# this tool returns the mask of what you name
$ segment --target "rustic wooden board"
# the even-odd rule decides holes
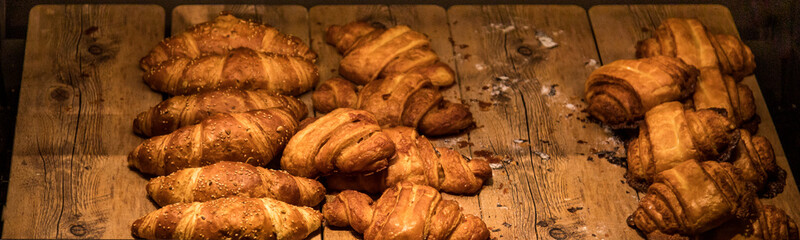
[[[30,15],[25,58],[7,204],[5,209],[3,238],[130,238],[130,224],[137,218],[155,209],[145,192],[146,180],[127,167],[127,153],[142,140],[132,133],[130,125],[136,114],[161,101],[161,95],[151,91],[142,81],[138,62],[164,35],[164,10],[156,5],[38,5],[31,10]]]
[[[340,25],[355,21],[365,21],[381,24],[388,27],[400,24],[407,25],[413,29],[427,35],[431,40],[431,48],[440,56],[441,60],[453,66],[453,47],[449,40],[450,36],[446,12],[443,8],[433,5],[350,5],[328,6],[314,6],[310,10],[311,47],[321,55],[317,63],[320,70],[322,82],[338,75],[338,63],[342,57],[333,46],[328,45],[324,40],[325,32],[328,26],[335,24]],[[461,148],[457,147],[459,142],[465,143],[469,140],[467,134],[463,134],[444,138],[431,139],[436,146],[452,148],[464,154],[469,154],[469,148],[465,147]],[[445,194],[445,198],[458,201],[466,213],[481,215],[477,197],[471,196],[457,196]],[[326,238],[336,239],[345,238],[356,238],[357,234],[345,229],[334,229],[326,228],[323,235]],[[451,100],[460,101],[458,86],[443,89],[444,96]]]
[[[482,218],[493,231],[491,236],[501,238],[540,239],[589,238],[593,237],[623,239],[638,238],[637,234],[625,224],[625,218],[633,211],[637,201],[636,193],[622,181],[625,169],[600,159],[591,153],[601,150],[613,150],[621,144],[598,125],[585,122],[585,114],[580,112],[584,81],[593,69],[592,60],[598,58],[586,13],[582,8],[575,6],[537,5],[494,6],[454,6],[447,11],[455,48],[456,63],[462,96],[471,103],[471,108],[479,127],[469,133],[473,151],[483,150],[511,158],[494,172],[493,184],[484,187],[479,196]],[[550,36],[559,45],[553,48],[545,48],[536,33]]]
[[[308,13],[305,7],[297,5],[182,5],[173,9],[171,32],[173,35],[181,32],[194,25],[212,20],[221,12],[226,11],[240,18],[248,19],[267,24],[277,28],[283,33],[293,35],[298,37],[306,43],[309,43],[309,36]],[[298,97],[306,104],[311,114],[312,113],[311,94],[309,92]]]
[[[650,37],[650,32],[658,27],[662,20],[672,17],[691,18],[696,18],[706,25],[710,32],[738,36],[738,32],[734,24],[733,18],[726,7],[719,5],[602,5],[593,7],[589,11],[600,55],[603,63],[609,63],[615,60],[635,58],[635,51],[634,47],[636,42]],[[751,75],[742,81],[753,90],[757,111],[762,120],[757,134],[767,137],[772,143],[779,165],[787,171],[786,186],[783,193],[772,199],[763,200],[769,204],[773,204],[783,209],[794,219],[800,219],[800,194],[781,144],[775,127],[755,77]]]

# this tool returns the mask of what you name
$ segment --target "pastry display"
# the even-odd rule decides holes
[[[213,20],[193,26],[185,31],[163,40],[144,57],[140,61],[141,69],[149,70],[160,63],[174,57],[195,58],[205,55],[213,54],[222,55],[235,48],[247,48],[261,52],[267,52],[301,57],[310,61],[315,61],[317,55],[304,43],[299,38],[281,33],[276,28],[266,25],[247,20],[240,19],[228,13],[223,12]]]
[[[433,188],[426,186],[403,182],[391,188],[387,189],[377,201],[373,201],[368,195],[351,190],[343,191],[325,204],[322,211],[327,224],[339,227],[351,227],[357,232],[362,233],[365,240],[380,239],[464,239],[477,240],[488,239],[489,231],[483,221],[478,217],[461,213],[460,206],[455,201],[443,200],[440,193]]]
[[[236,113],[275,107],[283,108],[293,115],[295,120],[299,121],[306,117],[308,111],[304,103],[293,97],[277,95],[261,91],[253,91],[230,89],[183,96],[176,96],[163,101],[147,111],[138,114],[133,124],[134,133],[146,136],[155,136],[170,133],[182,127],[195,124],[217,113]]]
[[[314,63],[303,58],[287,55],[260,52],[246,48],[237,48],[220,55],[204,55],[196,58],[174,57],[150,68],[143,77],[144,81],[154,90],[172,95],[183,95],[225,89],[260,90],[287,95],[299,95],[312,89],[316,84],[319,78],[319,73]]]
[[[297,239],[304,239],[321,225],[322,215],[317,211],[307,207],[299,207],[269,198],[247,198],[233,197],[219,199],[206,202],[180,203],[169,205],[148,214],[132,223],[131,229],[132,235],[138,238],[151,239]]]
[[[257,166],[264,166],[274,158],[278,157],[291,136],[295,133],[298,123],[292,114],[280,108],[271,108],[241,113],[220,113],[212,116],[194,125],[190,125],[179,129],[169,134],[158,136],[148,139],[135,148],[128,156],[128,164],[145,174],[165,175],[184,168],[204,166],[223,161],[245,162]]]
[[[293,176],[285,172],[253,166],[247,163],[225,161],[202,167],[182,169],[169,175],[151,179],[147,185],[147,192],[155,202],[162,206],[183,202],[203,202],[221,198],[234,197],[270,198],[298,206],[315,206],[323,200],[325,192],[323,185],[315,180]]]
[[[375,172],[384,169],[388,164],[388,159],[395,153],[395,147],[390,138],[382,132],[377,120],[371,113],[361,110],[340,108],[323,116],[306,126],[291,138],[286,146],[281,159],[281,168],[296,176],[312,178],[327,175],[334,173],[350,174]]]
[[[461,154],[450,149],[434,147],[426,137],[418,134],[414,129],[406,127],[395,127],[382,130],[395,144],[395,153],[389,160],[388,168],[375,174],[350,176],[342,175],[333,175],[326,178],[326,184],[329,188],[340,190],[349,189],[374,193],[379,193],[390,187],[404,181],[416,184],[430,186],[443,192],[458,194],[476,194],[481,188],[484,182],[491,177],[492,173],[488,162],[479,159],[467,160]]]
[[[403,73],[415,73],[420,74],[431,81],[434,86],[448,86],[453,84],[455,79],[453,70],[446,64],[440,62],[437,54],[430,49],[430,40],[423,34],[413,30],[403,24],[389,28],[377,27],[365,22],[352,22],[342,26],[334,25],[328,27],[325,37],[326,42],[336,47],[339,52],[344,56],[340,62],[339,73],[346,78],[358,84],[364,85],[376,79]]]
[[[368,111],[376,116],[378,121],[382,127],[407,126],[415,128],[424,135],[433,136],[453,134],[474,125],[474,120],[468,107],[462,104],[444,100],[442,95],[428,79],[419,74],[412,73],[410,74],[397,74],[371,81],[358,92],[358,98],[355,102],[356,108]],[[319,111],[351,106],[353,100],[342,100],[357,95],[351,90],[355,90],[343,80],[336,79],[324,82],[319,89],[325,89],[321,91],[315,91],[313,97],[315,109]]]
[[[711,160],[725,160],[729,159],[739,139],[739,133],[733,124],[719,112],[709,109],[697,110],[686,110],[680,102],[667,102],[653,108],[645,114],[645,121],[639,129],[639,135],[630,141],[627,146],[628,165],[627,180],[635,189],[644,190],[657,174],[692,159]]]
[[[633,60],[618,60],[599,68],[592,72],[585,84],[585,100],[588,105],[586,109],[588,113],[606,124],[613,126],[624,125],[642,117],[650,109],[661,103],[680,100],[684,99],[694,93],[696,79],[699,72],[692,66],[686,64],[681,60],[676,58],[660,56]]]

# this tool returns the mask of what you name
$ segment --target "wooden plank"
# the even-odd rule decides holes
[[[146,180],[127,167],[126,155],[142,140],[131,131],[131,122],[135,115],[160,101],[161,95],[151,91],[142,81],[137,61],[163,38],[165,14],[162,8],[155,5],[38,5],[31,10],[30,15],[25,58],[7,204],[5,209],[3,238],[130,238],[130,224],[137,218],[155,209],[145,193]]]
[[[635,51],[634,47],[636,42],[650,37],[652,31],[660,25],[661,21],[671,17],[698,18],[712,33],[738,35],[731,13],[726,7],[719,5],[602,5],[593,7],[589,11],[602,62],[608,63],[618,59],[635,58]],[[783,209],[794,219],[800,219],[800,193],[790,168],[774,124],[754,75],[752,75],[743,79],[743,83],[750,87],[754,94],[756,105],[756,110],[762,121],[759,127],[758,135],[762,135],[769,139],[774,148],[778,163],[783,169],[787,170],[787,184],[783,193],[772,199],[763,200],[769,204],[773,204]]]
[[[593,150],[613,150],[620,147],[620,143],[598,125],[585,123],[585,114],[580,112],[584,81],[594,67],[590,63],[597,55],[586,13],[582,8],[575,6],[551,5],[495,5],[491,6],[453,6],[448,11],[462,95],[468,101],[483,104],[472,104],[471,108],[479,127],[470,133],[470,140],[474,145],[473,150],[483,150],[510,157],[511,161],[494,171],[493,185],[484,188],[479,197],[483,220],[494,230],[491,237],[528,239],[573,238],[580,239],[593,237],[622,239],[639,238],[637,234],[625,224],[625,218],[636,206],[636,194],[622,181],[625,169],[596,158],[588,159]],[[540,41],[536,34],[550,36],[559,45],[548,49]]]
[[[283,33],[293,35],[298,37],[308,44],[309,39],[308,13],[305,7],[298,5],[182,5],[173,9],[172,18],[172,25],[171,32],[173,35],[181,32],[194,25],[212,20],[222,12],[229,12],[240,18],[248,19],[267,24],[277,28]],[[313,113],[311,101],[311,94],[308,92],[298,97],[307,105],[310,112]]]

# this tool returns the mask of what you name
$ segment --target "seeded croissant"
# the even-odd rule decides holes
[[[133,237],[148,239],[303,239],[321,226],[321,214],[311,208],[294,206],[283,202],[268,198],[247,198],[234,197],[218,199],[206,202],[180,203],[169,205],[148,214],[136,220],[132,225],[131,229]]]
[[[620,126],[640,118],[650,109],[661,103],[680,100],[690,96],[694,91],[696,78],[699,73],[694,67],[686,64],[681,59],[661,56],[632,60],[618,60],[594,70],[586,82],[585,87],[586,91],[585,98],[588,105],[587,112],[601,121],[612,126]]]
[[[238,48],[247,48],[262,52],[268,52],[286,55],[295,55],[313,62],[318,56],[304,43],[299,38],[281,33],[274,27],[237,18],[227,13],[223,12],[212,21],[196,25],[183,32],[163,40],[141,60],[140,65],[144,70],[148,70],[162,62],[174,57],[195,58],[209,54],[224,54],[231,49]]]
[[[353,176],[333,175],[326,178],[326,183],[330,188],[339,190],[348,189],[378,193],[401,182],[406,181],[435,188],[444,192],[459,194],[475,194],[480,190],[483,184],[492,174],[491,169],[486,161],[476,159],[468,161],[460,154],[450,149],[440,148],[435,148],[428,139],[417,133],[414,129],[406,127],[396,127],[383,130],[395,144],[395,154],[389,160],[389,165],[387,169],[374,174]]]
[[[186,126],[166,135],[157,136],[146,140],[134,149],[128,156],[128,164],[145,174],[165,175],[184,168],[204,166],[223,161],[245,162],[257,166],[264,166],[280,154],[290,137],[295,133],[298,123],[292,114],[280,108],[271,108],[241,113],[222,113],[214,115],[195,125]]]
[[[640,127],[639,135],[628,143],[627,149],[628,165],[627,178],[632,187],[643,191],[658,173],[672,168],[685,161],[693,159],[710,160],[725,160],[729,159],[739,139],[738,132],[730,121],[716,111],[710,109],[698,110],[685,110],[680,102],[668,102],[653,108],[645,114],[645,123]]]
[[[376,27],[364,22],[352,22],[342,26],[333,25],[328,28],[325,36],[326,42],[336,47],[344,56],[340,62],[339,73],[346,78],[354,82],[362,85],[381,77],[404,73],[416,73],[425,76],[436,86],[448,86],[454,83],[454,72],[448,65],[440,62],[437,54],[430,49],[430,41],[424,34],[411,30],[408,26],[400,25],[387,29],[380,27]]]
[[[690,160],[682,163],[671,169],[661,172],[647,191],[647,195],[640,200],[639,206],[628,219],[628,224],[647,234],[660,234],[690,236],[694,236],[714,228],[732,219],[746,219],[752,216],[754,196],[752,187],[735,174],[735,169],[730,164],[708,161],[700,163],[694,160]]]
[[[321,202],[325,194],[325,188],[315,180],[293,176],[285,172],[256,167],[246,163],[225,161],[202,167],[184,169],[166,176],[157,177],[150,180],[147,186],[147,191],[153,200],[161,206],[182,202],[203,202],[232,196],[260,198],[267,197],[295,205],[308,206],[315,206]]]
[[[312,178],[323,175],[328,175],[336,172],[345,174],[368,173],[379,171],[387,166],[387,159],[394,154],[395,146],[386,134],[382,132],[374,116],[367,111],[340,108],[310,123],[291,138],[286,146],[281,159],[281,168],[296,176]]]
[[[351,226],[355,231],[363,234],[365,240],[382,239],[450,239],[479,240],[488,239],[489,232],[484,222],[476,216],[463,214],[457,202],[449,200],[442,200],[441,194],[431,187],[404,182],[386,190],[375,203],[368,195],[351,190],[341,192],[323,206],[322,212],[327,223],[332,226],[343,227]]]
[[[304,103],[293,97],[283,96],[262,91],[250,91],[231,89],[184,96],[175,96],[160,103],[147,111],[140,113],[134,121],[134,132],[146,136],[154,136],[166,134],[185,126],[196,124],[214,114],[219,113],[235,113],[275,107],[281,107],[290,112],[299,121],[307,115],[307,110]]]

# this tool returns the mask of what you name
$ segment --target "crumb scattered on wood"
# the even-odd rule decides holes
[[[550,155],[547,154],[543,152],[537,151],[533,151],[533,153],[537,155],[537,156],[543,160],[548,160],[550,159]]]
[[[535,35],[544,48],[553,48],[559,45],[557,43],[549,36],[544,32],[542,31],[536,31]]]
[[[578,211],[583,209],[583,207],[571,207],[566,210],[570,212],[570,213],[574,213]]]

